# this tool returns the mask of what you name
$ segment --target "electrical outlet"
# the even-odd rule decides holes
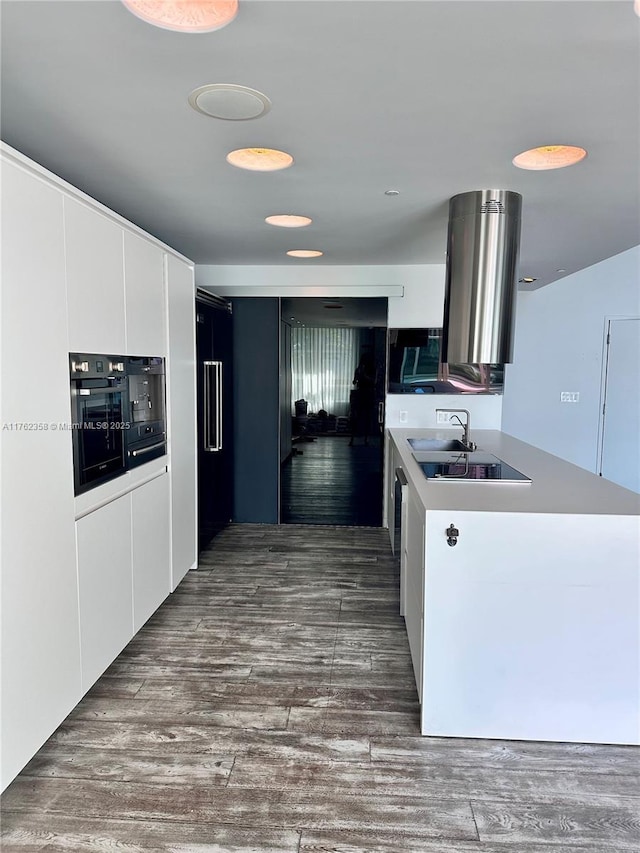
[[[580,395],[578,391],[569,392],[571,391],[565,391],[560,393],[560,401],[563,403],[578,403]]]
[[[445,410],[436,410],[436,424],[449,424],[453,413]]]
[[[399,413],[399,422],[402,423],[407,423],[408,421],[408,411],[404,410],[400,410]]]

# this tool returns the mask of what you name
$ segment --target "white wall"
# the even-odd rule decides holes
[[[601,406],[601,385],[606,317],[640,315],[640,247],[636,247],[538,290],[519,294],[516,318],[514,363],[507,368],[505,393],[503,400],[503,431],[592,471],[596,470],[598,435]],[[560,391],[579,391],[579,403],[560,403]]]
[[[359,297],[388,296],[388,327],[393,328],[421,328],[441,326],[443,321],[445,278],[445,265],[347,266],[318,265],[314,267],[297,265],[293,266],[226,266],[204,265],[196,266],[196,286],[210,289],[222,296],[330,296]],[[387,395],[386,426],[423,427],[435,426],[435,408],[465,408],[470,411],[472,428],[501,429],[502,396],[438,395],[434,398],[417,395]],[[406,413],[406,420],[399,421],[401,411]]]

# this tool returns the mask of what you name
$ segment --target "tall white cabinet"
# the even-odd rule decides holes
[[[167,384],[170,415],[168,429],[170,465],[171,535],[172,561],[172,591],[176,587],[188,570],[197,564],[196,457],[196,422],[193,415],[196,405],[195,364],[195,296],[193,267],[170,255],[166,256],[168,336]]]
[[[70,419],[63,212],[62,194],[17,165],[4,162],[2,170],[2,236],[0,465],[2,606],[2,686],[1,697],[3,784],[10,780],[75,705],[81,696],[78,596],[75,545],[71,434],[60,427]]]
[[[193,264],[7,146],[1,144],[2,239],[2,394],[0,411],[2,611],[2,788],[7,786],[197,560],[196,494],[195,341]],[[168,456],[147,463],[80,496],[74,498],[69,366],[70,351],[111,354],[166,356]]]

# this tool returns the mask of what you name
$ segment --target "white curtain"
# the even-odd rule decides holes
[[[359,330],[355,328],[319,328],[293,327],[291,338],[292,364],[292,413],[294,401],[301,399],[307,400],[309,413],[316,413],[323,409],[330,415],[343,416],[349,414],[349,399],[354,373],[358,359]]]

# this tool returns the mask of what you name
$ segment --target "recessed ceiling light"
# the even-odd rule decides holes
[[[155,26],[166,29],[188,33],[198,33],[209,32],[222,28],[232,21],[236,16],[238,8],[238,0],[189,0],[189,2],[176,2],[176,0],[121,0],[126,8],[139,18]]]
[[[256,90],[235,84],[216,83],[204,85],[193,90],[188,97],[189,104],[197,111],[203,114],[214,118],[233,121],[240,121],[258,118],[270,110],[271,102],[267,96]]]
[[[562,268],[560,268],[556,270],[556,272],[561,273],[567,272],[566,271],[566,269]]]
[[[292,250],[285,253],[289,256],[299,258],[313,258],[318,257],[323,255],[323,251],[313,250]]]
[[[246,148],[235,150],[229,153],[226,158],[227,162],[236,167],[256,171],[274,171],[283,169],[289,167],[293,162],[293,157],[286,152],[267,148]]]
[[[384,192],[385,195],[390,196],[398,196],[400,193],[400,191],[391,189]]]
[[[530,170],[549,170],[567,167],[579,162],[587,156],[587,151],[580,147],[560,145],[549,145],[539,147],[522,152],[512,159],[512,163],[519,168]]]
[[[520,279],[519,278],[519,283],[532,283],[536,281],[538,279],[531,277],[524,277]]]
[[[288,228],[305,227],[312,223],[312,219],[305,216],[286,214],[280,214],[278,215],[272,215],[265,218],[265,222],[271,225]]]

